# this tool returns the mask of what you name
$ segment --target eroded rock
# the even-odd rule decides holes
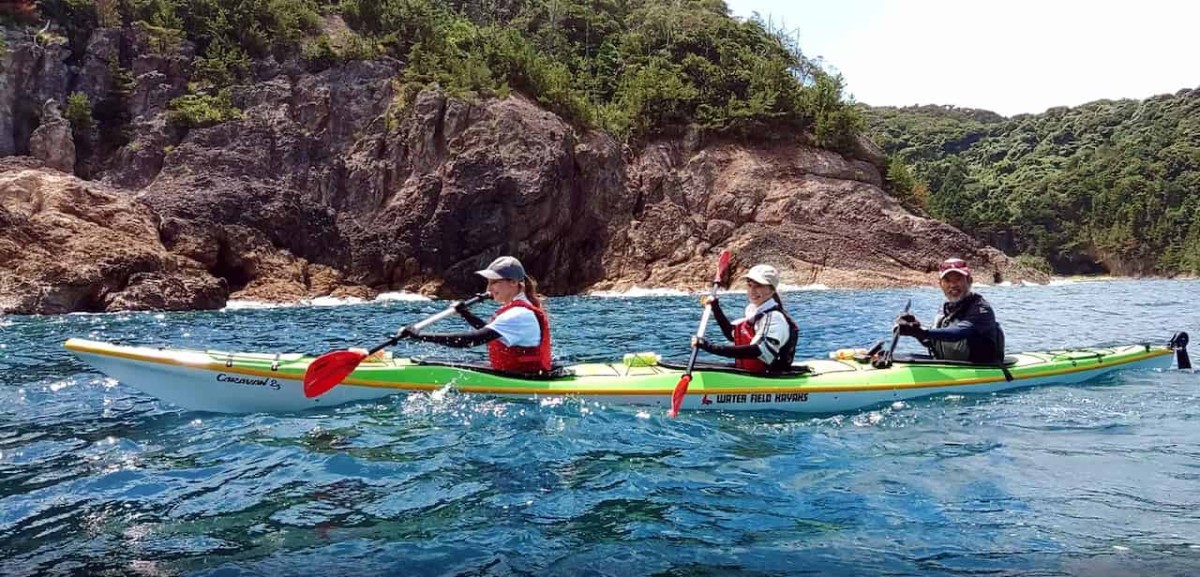
[[[31,168],[29,162],[10,162],[0,162],[0,312],[22,314],[54,314],[82,311],[213,309],[224,306],[228,291],[221,280],[210,275],[199,263],[168,252],[158,240],[157,217],[146,207],[108,187],[59,173]]]

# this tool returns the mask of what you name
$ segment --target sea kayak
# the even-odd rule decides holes
[[[571,365],[539,379],[498,373],[479,366],[400,358],[370,359],[360,364],[347,379],[322,396],[307,399],[302,390],[303,373],[315,357],[296,354],[239,353],[130,346],[70,338],[64,346],[103,373],[140,391],[186,409],[226,413],[287,412],[381,398],[395,393],[430,391],[449,387],[461,394],[478,394],[521,399],[572,396],[603,403],[667,408],[684,367],[657,362],[597,363]],[[982,366],[897,355],[893,366],[881,369],[853,359],[820,359],[799,361],[794,372],[770,377],[749,374],[721,366],[698,365],[681,407],[685,410],[777,410],[810,413],[836,413],[930,395],[989,393],[1023,387],[1084,382],[1115,370],[1170,368],[1173,352],[1178,352],[1179,366],[1186,366],[1186,334],[1180,333],[1168,346],[1136,345],[1023,353],[1007,357],[1003,366]]]

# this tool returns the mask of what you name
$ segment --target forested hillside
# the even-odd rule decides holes
[[[167,120],[177,141],[185,131],[242,118],[230,87],[249,85],[283,67],[317,74],[359,60],[387,61],[398,68],[388,122],[399,121],[420,90],[436,83],[455,97],[469,99],[521,92],[580,128],[599,128],[626,143],[644,143],[658,137],[705,134],[759,141],[781,139],[854,153],[858,134],[867,129],[892,157],[887,187],[907,204],[960,227],[985,242],[1064,272],[1109,272],[1117,274],[1200,272],[1200,90],[1142,100],[1103,101],[1008,119],[987,111],[940,107],[860,108],[844,97],[841,77],[827,73],[804,55],[794,39],[760,22],[733,19],[722,0],[6,0],[0,3],[0,21],[36,35],[36,44],[69,46],[70,65],[82,70],[97,29],[122,29],[119,54],[108,63],[108,75],[85,69],[84,76],[112,78],[100,94],[71,93],[63,113],[72,126],[81,176],[100,172],[122,150],[130,152],[131,95],[136,73],[129,37],[152,38],[151,49],[163,55],[185,54],[186,87],[172,93]]]
[[[870,133],[892,158],[890,176],[896,195],[1012,254],[1023,253],[1045,258],[1059,272],[1110,272],[1116,274],[1200,273],[1200,90],[1187,90],[1143,100],[1099,101],[1073,108],[1056,108],[1037,115],[1021,115],[1008,119],[987,111],[934,106],[902,108],[864,108]]]
[[[715,134],[754,135],[759,137],[809,135],[819,146],[845,150],[861,127],[860,113],[843,99],[841,79],[816,68],[787,36],[769,30],[760,22],[734,20],[721,0],[317,0],[38,0],[35,10],[18,8],[23,2],[6,2],[8,19],[47,17],[61,25],[75,54],[81,58],[91,31],[98,27],[137,26],[155,35],[163,52],[178,50],[184,40],[195,44],[199,58],[191,86],[193,93],[177,101],[178,122],[207,124],[234,116],[222,88],[252,79],[254,62],[269,55],[281,60],[299,54],[311,71],[353,59],[393,58],[407,65],[401,81],[410,95],[433,81],[457,94],[502,95],[513,89],[537,98],[543,105],[582,126],[601,128],[618,137],[637,139],[694,125]]]

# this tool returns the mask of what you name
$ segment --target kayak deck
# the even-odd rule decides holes
[[[548,379],[520,378],[465,366],[423,362],[407,358],[363,361],[343,383],[320,397],[309,399],[302,394],[302,376],[314,357],[295,354],[241,353],[136,347],[71,338],[64,346],[112,378],[188,409],[227,412],[291,411],[382,397],[402,391],[430,391],[449,386],[461,393],[520,398],[572,395],[608,403],[666,406],[683,371],[658,364],[631,367],[621,363],[590,363],[571,365],[569,375]],[[990,392],[1042,384],[1079,382],[1121,368],[1165,368],[1171,366],[1171,348],[1133,345],[1123,347],[1019,353],[1004,370],[991,366],[898,362],[884,370],[850,360],[807,360],[796,363],[809,369],[805,374],[767,377],[701,366],[694,372],[683,409],[760,410],[764,409],[806,412],[841,412],[885,402],[947,392]]]

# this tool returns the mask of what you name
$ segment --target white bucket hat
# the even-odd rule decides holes
[[[746,274],[741,277],[752,280],[760,284],[769,285],[773,288],[777,288],[780,280],[780,276],[778,271],[775,267],[764,264],[759,264],[751,268]]]

